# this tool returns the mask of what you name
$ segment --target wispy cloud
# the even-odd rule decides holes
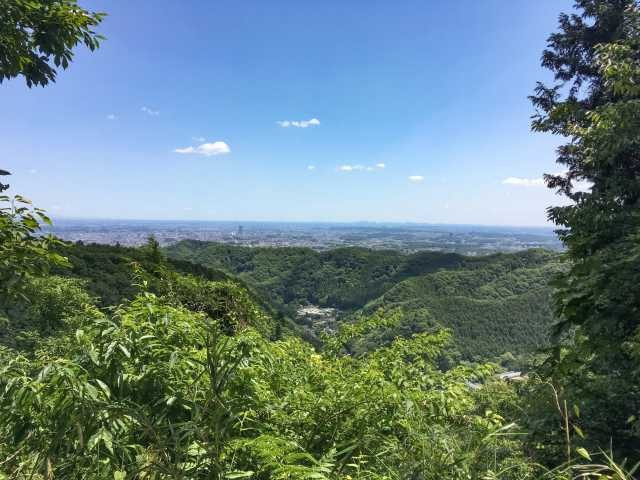
[[[307,128],[311,126],[316,126],[320,125],[320,121],[316,118],[313,118],[309,120],[294,121],[290,120],[277,121],[276,123],[284,128],[292,127],[303,128]]]
[[[338,170],[343,172],[360,171],[365,170],[365,167],[362,165],[356,164],[358,165],[345,164],[343,165],[338,166]]]
[[[161,113],[157,110],[154,110],[146,106],[142,106],[144,107],[141,107],[141,111],[151,116],[157,116]]]
[[[105,117],[109,120],[114,120],[118,117],[114,114],[109,114]]]
[[[416,183],[421,182],[424,180],[424,177],[421,175],[412,175],[408,177],[408,181]]]
[[[504,179],[501,183],[506,185],[526,187],[546,187],[546,183],[543,178],[531,178],[509,177]],[[572,186],[573,191],[589,192],[593,185],[592,183],[587,180],[577,180],[573,179]],[[553,173],[556,176],[563,176],[567,174],[567,170]]]
[[[196,142],[201,142],[201,143],[205,141],[205,138],[203,137],[192,137],[192,140]]]
[[[384,169],[386,164],[379,163],[374,166],[366,166],[359,164],[347,164],[339,165],[337,168],[338,171],[346,172],[361,171],[373,171],[377,169]]]
[[[502,180],[502,184],[507,185],[527,187],[544,187],[546,182],[541,178],[528,178],[512,177],[508,177]]]
[[[206,156],[213,156],[227,154],[231,152],[230,148],[228,144],[222,141],[217,141],[210,143],[204,143],[197,146],[190,146],[183,148],[177,148],[173,151],[176,153],[183,154],[192,154]]]
[[[28,170],[28,173],[33,175],[38,173],[37,169],[33,168]]]
[[[315,165],[308,165],[307,168],[307,170],[312,171],[313,171],[317,168],[316,167]]]

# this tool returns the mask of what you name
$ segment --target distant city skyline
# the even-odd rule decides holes
[[[390,249],[412,252],[423,250],[446,251],[474,255],[517,251],[530,248],[542,248],[561,251],[562,245],[552,229],[545,227],[508,227],[473,225],[436,225],[362,222],[355,223],[283,222],[262,222],[139,220],[76,220],[64,219],[55,223],[48,231],[65,240],[89,243],[118,244],[129,246],[143,245],[152,234],[162,246],[185,240],[210,241],[255,247],[262,246],[295,246],[324,250],[338,247],[353,246],[377,249]]]
[[[558,13],[572,11],[572,0],[466,2],[462,4],[412,0],[399,3],[332,0],[311,4],[289,1],[269,3],[258,0],[178,3],[167,0],[128,2],[82,1],[84,7],[109,13],[99,31],[107,37],[96,53],[79,50],[71,68],[59,74],[57,84],[29,90],[20,79],[0,84],[4,116],[0,119],[2,166],[12,172],[10,192],[24,194],[56,218],[306,222],[359,222],[515,226],[547,226],[545,208],[564,201],[543,185],[542,173],[559,171],[554,161],[558,138],[529,132],[529,122],[534,111],[527,98],[538,80],[552,81],[538,63],[548,35],[556,30]]]

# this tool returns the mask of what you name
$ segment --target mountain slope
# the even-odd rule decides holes
[[[187,240],[167,247],[166,251],[169,258],[189,261],[224,271],[245,280],[282,309],[291,313],[299,303],[309,303],[349,310],[360,308],[368,301],[382,294],[402,279],[434,271],[440,268],[454,268],[462,265],[466,258],[456,254],[429,252],[407,255],[391,250],[374,250],[357,247],[349,247],[320,252],[308,248],[290,247],[275,248],[271,247],[250,248],[209,242]]]
[[[442,270],[402,281],[364,307],[361,313],[369,313],[379,308],[387,310],[401,309],[413,316],[410,320],[414,331],[417,324],[423,329],[441,326],[453,329],[457,347],[464,357],[473,359],[491,357],[507,352],[518,353],[530,352],[546,345],[553,318],[550,306],[550,290],[546,283],[563,267],[556,256],[537,251],[529,251],[512,254],[487,257],[484,263],[470,263],[456,270]],[[387,332],[387,337],[395,332]],[[398,329],[407,328],[406,324]]]
[[[456,254],[436,252],[424,252],[408,255],[395,251],[358,248],[341,248],[324,252],[303,248],[253,248],[196,241],[184,241],[167,248],[168,257],[202,264],[238,277],[251,286],[275,308],[292,318],[299,305],[312,304],[340,309],[340,318],[346,320],[382,308],[386,310],[402,309],[406,317],[399,326],[369,335],[357,348],[367,349],[389,341],[393,336],[444,327],[453,329],[457,347],[464,358],[472,359],[492,357],[507,352],[526,353],[545,345],[553,318],[550,307],[548,282],[562,266],[558,254],[541,250],[531,250],[510,254],[498,254],[480,257],[466,257]]]

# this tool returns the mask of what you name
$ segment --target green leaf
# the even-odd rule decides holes
[[[111,393],[109,388],[104,382],[99,379],[95,379],[96,382],[104,392],[108,398],[111,396]]]
[[[235,471],[225,474],[225,478],[230,479],[248,478],[253,476],[255,472],[251,471]]]
[[[113,438],[111,432],[105,429],[106,428],[101,428],[95,433],[91,437],[88,442],[87,446],[89,450],[92,450],[98,446],[101,441],[109,451],[113,455]]]
[[[576,452],[582,457],[589,461],[591,461],[591,459],[590,455],[585,448],[581,447],[580,447],[576,449]]]
[[[113,449],[112,438],[112,433],[105,429],[103,434],[102,439],[106,447],[112,455],[114,453]]]
[[[129,351],[124,345],[120,344],[119,343],[119,348],[124,354],[128,359],[129,357],[130,359],[131,355]]]
[[[17,202],[25,204],[32,204],[32,201],[20,195],[15,195],[15,197],[14,197]]]

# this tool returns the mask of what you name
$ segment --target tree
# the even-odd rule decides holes
[[[57,68],[67,69],[73,57],[73,49],[78,43],[82,43],[92,50],[98,47],[102,37],[92,29],[102,21],[105,14],[92,12],[80,8],[75,0],[0,0],[0,84],[3,80],[23,76],[28,86],[39,85],[44,86],[56,80]],[[51,245],[61,243],[52,237],[40,235],[40,222],[51,223],[43,210],[31,207],[31,202],[20,195],[12,197],[0,195],[0,306],[15,295],[22,295],[22,289],[29,277],[45,274],[52,265],[67,265],[66,258],[50,250]],[[0,193],[8,189],[9,185],[0,183]],[[11,175],[8,171],[0,169],[0,176]]]
[[[551,35],[541,63],[555,74],[556,85],[549,87],[539,83],[531,100],[538,111],[533,120],[533,130],[561,135],[569,141],[559,147],[557,161],[566,170],[559,174],[545,176],[548,186],[569,198],[571,204],[549,208],[547,217],[560,227],[558,233],[566,246],[571,268],[558,279],[555,304],[558,317],[556,354],[551,364],[554,380],[562,384],[567,394],[585,401],[597,413],[591,417],[583,415],[594,440],[607,444],[611,440],[627,454],[640,448],[640,427],[633,418],[640,409],[640,376],[636,367],[640,354],[640,217],[640,10],[637,0],[579,0],[576,5],[582,14],[560,15],[560,31]]]
[[[67,69],[74,55],[73,49],[81,42],[93,51],[103,38],[93,30],[102,20],[105,14],[87,11],[78,6],[76,0],[0,0],[0,83],[4,80],[20,76],[24,77],[29,88],[35,85],[44,86],[56,80],[57,68]]]
[[[154,265],[159,266],[165,261],[165,258],[158,241],[154,235],[149,235],[145,247],[145,252],[148,258]]]
[[[30,200],[18,195],[11,197],[4,195],[0,195],[0,315],[6,302],[17,295],[23,296],[23,289],[30,278],[41,276],[47,273],[52,265],[66,266],[68,260],[50,249],[61,242],[49,235],[40,235],[41,222],[50,225],[51,221],[46,215],[44,211],[38,208],[32,208]]]

